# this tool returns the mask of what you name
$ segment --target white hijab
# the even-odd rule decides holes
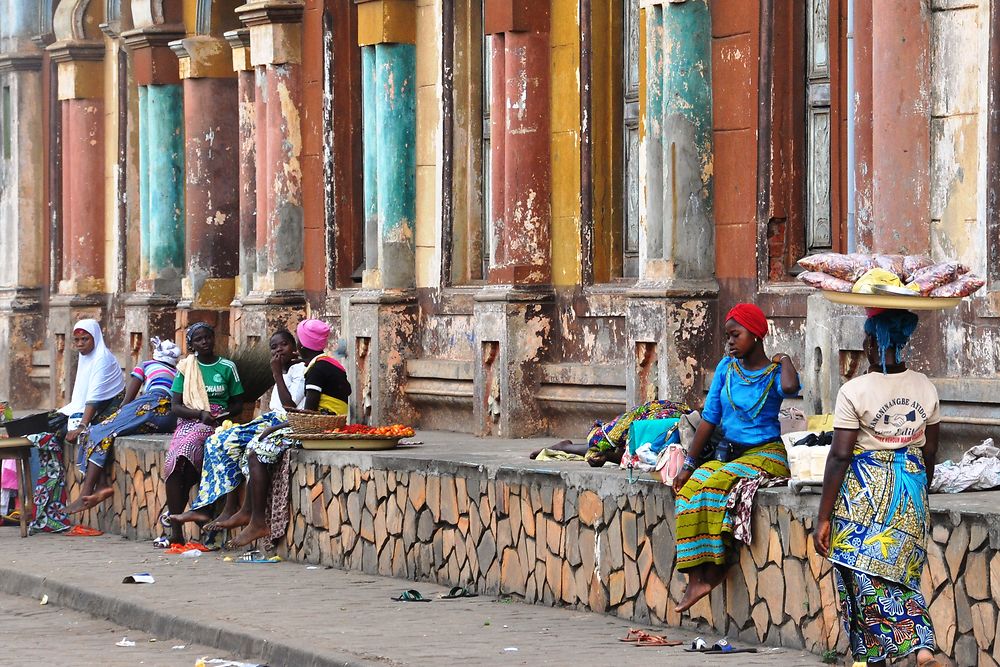
[[[109,399],[115,396],[124,389],[125,382],[122,370],[117,360],[104,343],[103,337],[98,321],[91,319],[79,320],[74,326],[73,331],[79,329],[87,332],[93,337],[95,345],[91,353],[79,356],[77,371],[70,403],[60,409],[59,412],[68,416],[84,412],[87,403]]]

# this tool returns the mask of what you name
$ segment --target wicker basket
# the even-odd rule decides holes
[[[344,427],[347,422],[347,415],[330,415],[316,412],[289,410],[287,414],[288,421],[293,433],[298,434],[317,434]]]

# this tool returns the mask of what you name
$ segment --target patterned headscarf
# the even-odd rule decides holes
[[[188,327],[185,334],[185,338],[188,345],[192,343],[194,337],[197,332],[204,329],[214,334],[214,328],[206,322],[200,321],[192,324]]]
[[[181,350],[171,339],[162,340],[155,336],[151,341],[153,348],[153,359],[160,362],[175,366],[181,355]]]

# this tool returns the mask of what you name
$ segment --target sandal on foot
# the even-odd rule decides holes
[[[410,589],[402,592],[398,597],[390,598],[394,601],[405,602],[430,602],[431,600],[422,596],[420,592],[414,589]]]
[[[447,594],[441,595],[439,599],[450,599],[469,598],[478,597],[478,594],[471,592],[463,586],[453,586]]]

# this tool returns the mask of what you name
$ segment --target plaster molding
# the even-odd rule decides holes
[[[38,54],[4,54],[0,55],[0,72],[33,71],[40,71],[42,68],[43,58],[40,53]]]
[[[301,22],[304,10],[304,3],[300,0],[257,0],[243,5],[235,10],[238,17],[245,26],[250,27],[273,24],[288,23],[297,23]]]
[[[131,0],[131,6],[133,22],[136,29],[145,29],[171,25],[183,26],[182,0]]]
[[[52,61],[59,63],[79,61],[103,61],[106,48],[102,42],[79,41],[65,40],[67,41],[57,41],[46,48]]]
[[[53,20],[53,31],[57,42],[72,41],[80,42],[100,39],[101,35],[99,25],[104,22],[104,8],[98,0],[62,0],[57,7]]]

